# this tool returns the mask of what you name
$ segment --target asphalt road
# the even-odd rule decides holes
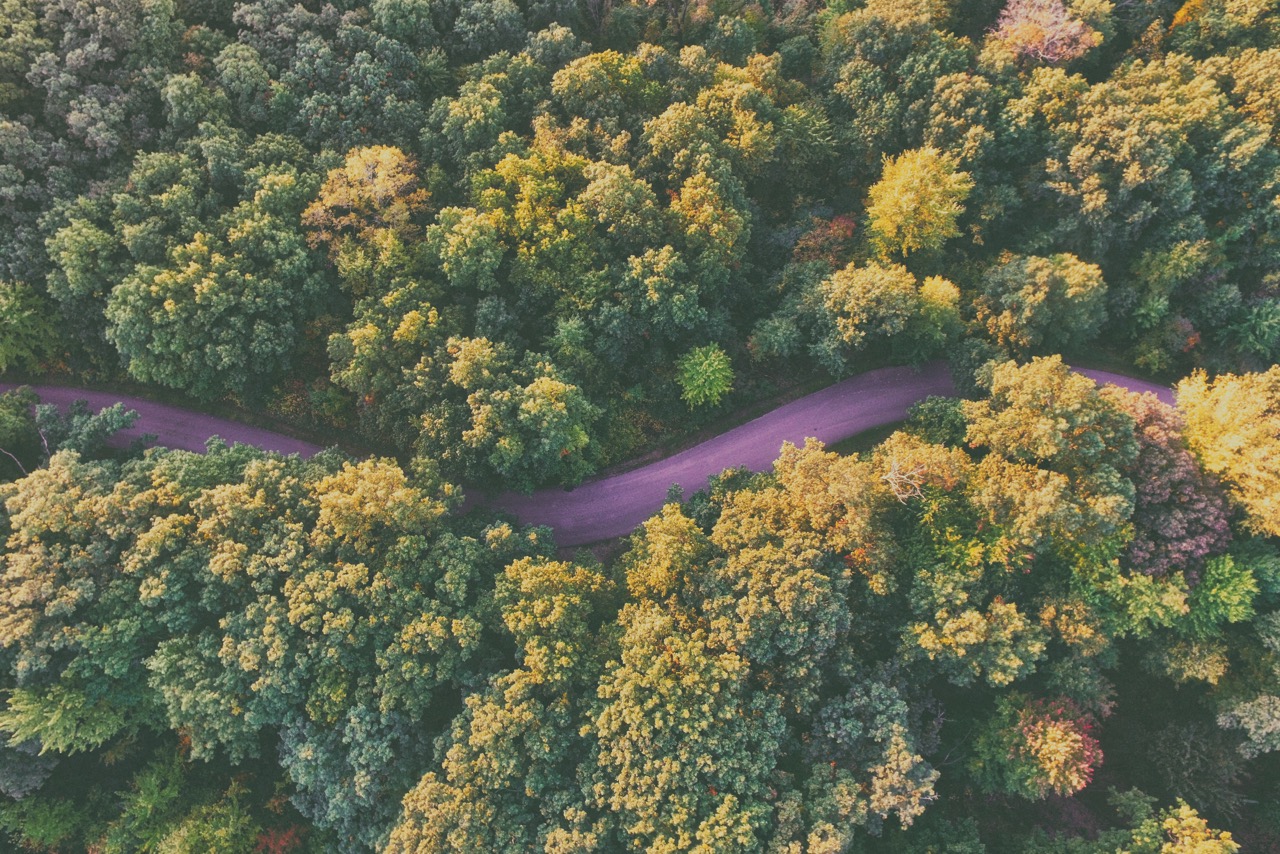
[[[770,468],[785,441],[801,446],[808,436],[832,444],[867,430],[900,421],[913,403],[931,395],[953,395],[954,388],[945,364],[935,362],[918,369],[899,367],[870,371],[784,405],[756,419],[670,457],[622,474],[585,482],[571,492],[556,488],[525,495],[502,493],[489,504],[513,514],[523,523],[552,526],[560,546],[577,546],[628,534],[661,506],[672,484],[679,484],[687,495],[704,487],[710,476],[737,465],[761,472]],[[322,450],[317,446],[262,429],[137,398],[59,387],[33,386],[43,401],[65,407],[78,398],[86,400],[92,409],[106,407],[118,401],[141,415],[124,439],[152,432],[164,446],[201,452],[211,435],[281,453],[308,456]],[[1105,371],[1079,370],[1100,383],[1112,383],[1137,392],[1151,392],[1172,405],[1174,395],[1169,388]],[[0,383],[0,392],[14,387]]]
[[[134,397],[105,392],[55,386],[30,386],[40,397],[42,402],[54,404],[65,411],[75,400],[85,400],[93,412],[120,402],[128,409],[137,411],[139,416],[133,427],[118,434],[116,438],[127,443],[147,433],[154,434],[159,445],[177,449],[204,452],[207,439],[216,436],[230,444],[241,443],[284,454],[312,455],[321,451],[321,447],[277,433],[231,420]],[[0,383],[0,393],[17,388],[14,384]]]
[[[505,492],[492,503],[527,523],[552,526],[560,546],[574,546],[620,536],[632,531],[662,505],[670,487],[678,483],[687,495],[706,486],[709,477],[731,467],[744,466],[755,471],[769,470],[786,440],[801,446],[812,435],[828,445],[872,428],[902,420],[910,405],[929,395],[955,394],[946,366],[938,362],[918,372],[910,368],[887,368],[858,375],[775,409],[758,418],[672,456],[640,468],[600,480],[586,481],[569,493],[559,489],[542,490],[527,496]]]
[[[918,370],[904,367],[886,368],[864,373],[782,406],[754,420],[671,457],[619,475],[585,482],[569,493],[559,489],[542,490],[527,496],[506,492],[491,502],[526,523],[552,526],[559,546],[577,546],[628,534],[661,506],[672,484],[679,484],[687,495],[706,486],[709,477],[733,466],[744,466],[756,472],[770,469],[784,442],[802,445],[807,437],[815,437],[829,445],[874,428],[901,421],[912,404],[930,395],[955,395],[955,390],[945,363],[931,363]],[[1173,404],[1172,389],[1105,371],[1080,370],[1095,381],[1119,385],[1137,392],[1152,392],[1166,403]]]

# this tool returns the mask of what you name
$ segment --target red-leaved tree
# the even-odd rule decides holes
[[[1135,485],[1135,497],[1133,517],[1134,537],[1125,554],[1129,567],[1136,572],[1161,576],[1176,572],[1198,573],[1206,558],[1224,552],[1232,537],[1228,521],[1228,508],[1221,490],[1201,472],[1182,437],[1183,421],[1177,410],[1161,402],[1152,394],[1138,395],[1114,388],[1104,392],[1119,406],[1134,418],[1139,450],[1136,460],[1123,472]]]

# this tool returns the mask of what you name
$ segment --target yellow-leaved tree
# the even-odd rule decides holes
[[[879,249],[886,254],[893,252],[906,256],[913,252],[938,250],[946,240],[960,235],[956,222],[964,209],[962,205],[975,183],[968,173],[957,170],[956,160],[929,146],[904,152],[895,158],[885,158],[882,177],[869,191],[867,206],[868,221],[873,240]]]
[[[1275,366],[1266,372],[1237,375],[1225,374],[1210,380],[1203,371],[1197,371],[1177,385],[1177,403],[1186,421],[1185,437],[1206,471],[1224,481],[1232,500],[1245,510],[1248,526],[1260,533],[1280,537],[1280,366]]]

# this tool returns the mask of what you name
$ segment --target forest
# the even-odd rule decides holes
[[[124,408],[56,410],[27,389],[0,394],[0,849],[42,852],[370,852],[769,852],[773,854],[1203,854],[1280,851],[1280,0],[0,0],[0,379],[139,391],[194,409],[226,411],[333,446],[310,459],[212,441],[204,454],[113,440],[137,416]],[[574,485],[864,370],[946,361],[960,397],[921,400],[897,428],[841,446],[786,443],[769,472],[729,469],[687,496],[678,489],[630,537],[576,550],[483,504],[484,496]],[[1175,388],[1176,405],[1083,378],[1067,365],[1098,367]]]

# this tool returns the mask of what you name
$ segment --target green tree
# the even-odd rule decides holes
[[[0,482],[12,480],[25,475],[37,466],[43,455],[43,448],[34,419],[33,410],[39,399],[30,389],[21,388],[0,395]]]
[[[604,51],[576,59],[555,74],[552,80],[552,94],[558,105],[568,116],[585,118],[589,120],[612,119],[626,126],[635,122],[638,117],[648,114],[656,104],[659,95],[658,88],[653,82],[645,79],[643,66],[635,56],[625,56],[615,51]]]
[[[984,787],[993,792],[1003,792],[1037,800],[1052,794],[1068,797],[1087,786],[1103,758],[1097,739],[1090,733],[1094,725],[1093,717],[1065,698],[1034,700],[1016,691],[1000,699],[994,716],[975,746],[975,757],[971,770]]]
[[[939,773],[919,754],[928,741],[920,738],[912,712],[910,696],[891,668],[885,667],[869,673],[857,673],[849,690],[826,701],[814,716],[807,754],[812,763],[805,806],[810,812],[809,844],[821,850],[837,850],[836,844],[849,845],[863,822],[872,833],[879,833],[890,816],[896,817],[901,827],[910,827],[925,810],[925,804],[932,798]]]
[[[103,316],[108,298],[116,284],[132,271],[128,256],[113,233],[109,217],[109,206],[102,201],[83,197],[68,207],[66,224],[49,236],[45,243],[52,269],[47,280],[48,293],[58,304],[62,316],[83,319],[83,327],[75,330],[75,337],[92,355],[114,360],[114,354],[104,340],[106,323]]]
[[[921,132],[928,118],[939,79],[969,70],[973,63],[973,43],[948,31],[945,6],[933,3],[874,0],[859,9],[828,17],[820,33],[825,72],[823,91],[828,100],[841,146],[843,171],[864,180],[874,177],[884,152],[898,152],[920,145]]]
[[[57,347],[58,333],[48,302],[26,283],[0,281],[0,373],[17,367],[35,368],[39,361],[52,355]]]
[[[1027,220],[1040,224],[1040,237],[1094,259],[1122,259],[1135,250],[1204,237],[1214,242],[1232,275],[1204,290],[1192,289],[1174,295],[1171,303],[1205,333],[1220,327],[1232,311],[1221,302],[1233,294],[1252,294],[1273,264],[1274,245],[1257,237],[1275,215],[1273,209],[1252,207],[1249,201],[1263,187],[1275,187],[1276,152],[1263,142],[1269,132],[1236,112],[1218,81],[1185,54],[1170,52],[1155,58],[1124,63],[1108,78],[1093,85],[1055,69],[1036,69],[1021,98],[1012,102],[1007,113],[1017,135],[1024,138],[1035,128],[1045,131],[1041,179],[1052,191],[1048,206]]]
[[[427,288],[409,279],[380,297],[361,300],[357,305],[353,321],[344,332],[332,334],[328,343],[332,379],[335,384],[354,394],[362,419],[376,431],[399,445],[410,446],[422,430],[419,420],[428,403],[428,390],[444,382],[438,352],[447,335],[446,322],[429,301]]]
[[[677,363],[677,378],[682,390],[682,397],[692,409],[708,405],[715,406],[732,388],[734,374],[729,358],[716,343],[705,347],[691,349]]]
[[[155,720],[155,706],[136,661],[154,638],[156,627],[137,607],[136,583],[121,566],[139,519],[130,519],[123,494],[114,493],[120,470],[115,464],[82,462],[74,452],[55,453],[49,464],[3,490],[9,537],[0,564],[3,581],[12,594],[0,615],[0,640],[4,663],[20,693],[11,696],[4,727],[20,736],[18,743],[37,736],[53,750],[68,753],[93,749],[123,733],[134,733]],[[146,501],[134,508],[143,513]]]
[[[1219,707],[1217,724],[1225,730],[1240,730],[1244,738],[1237,749],[1247,759],[1280,749],[1280,618],[1273,612],[1254,621],[1251,633],[1267,672],[1250,693],[1244,696],[1230,698]]]
[[[1023,851],[1052,854],[1099,854],[1121,851],[1131,854],[1234,854],[1242,849],[1229,832],[1213,829],[1196,810],[1180,799],[1172,806],[1155,811],[1156,800],[1134,789],[1124,792],[1111,791],[1110,798],[1112,805],[1126,826],[1102,831],[1094,841],[1076,838],[1051,839],[1041,832],[1034,833],[1027,839]]]
[[[8,201],[0,215],[0,280],[33,281],[46,274],[49,264],[43,246],[49,231],[39,223],[59,195],[50,184],[50,170],[53,165],[50,148],[55,142],[53,135],[40,127],[30,117],[21,122],[5,115],[0,121],[0,191]]]
[[[43,751],[65,754],[73,754],[96,749],[123,732],[137,728],[127,718],[127,713],[104,698],[94,699],[84,691],[57,685],[43,691],[21,688],[14,688],[9,695],[5,710],[0,715],[0,729],[10,735],[10,747],[37,740]]]
[[[1064,253],[1046,257],[1012,255],[984,276],[981,295],[975,300],[977,321],[997,343],[1020,356],[1056,352],[1086,343],[1096,335],[1106,318],[1106,288],[1100,268]]]
[[[597,569],[556,561],[525,559],[510,564],[497,582],[496,593],[505,626],[517,643],[518,668],[495,677],[487,690],[468,697],[465,711],[454,721],[441,772],[428,774],[406,798],[404,816],[391,835],[389,852],[479,845],[505,848],[550,846],[553,839],[567,837],[599,842],[599,826],[586,818],[595,811],[577,781],[581,769],[593,760],[593,745],[584,727],[602,666],[616,652],[611,631],[594,626],[611,618],[616,586]]]
[[[861,265],[854,261],[808,288],[795,304],[783,307],[775,316],[757,327],[756,345],[762,345],[761,332],[770,332],[771,324],[786,324],[777,334],[798,335],[801,326],[808,327],[815,339],[809,349],[821,365],[836,375],[848,369],[850,353],[875,345],[888,348],[894,357],[920,362],[937,354],[960,330],[959,291],[950,281],[934,275],[921,282],[901,264],[871,261]]]
[[[189,241],[199,229],[202,221],[212,218],[214,209],[208,173],[194,157],[182,152],[157,152],[138,156],[134,159],[126,186],[112,197],[111,223],[117,238],[135,263],[162,263],[171,250]]]
[[[709,565],[703,587],[705,598],[699,606],[726,647],[735,650],[749,662],[756,679],[797,710],[808,711],[815,703],[833,655],[847,637],[852,620],[847,603],[851,572],[841,559],[814,547],[814,538],[771,529],[780,509],[777,505],[800,500],[794,493],[767,490],[738,492],[727,501],[711,537],[725,552],[724,558]]]
[[[264,0],[242,4],[234,13],[239,43],[255,50],[258,58],[237,50],[234,74],[241,87],[235,98],[241,104],[260,89],[263,70],[271,75],[268,121],[277,129],[303,141],[314,150],[325,147],[342,152],[358,147],[381,143],[408,149],[424,122],[425,104],[433,92],[433,78],[442,63],[426,51],[419,53],[402,42],[368,26],[367,13],[356,16],[328,15]]]
[[[1091,563],[1109,560],[1128,539],[1126,524],[1133,511],[1134,486],[1121,472],[1135,459],[1138,450],[1132,418],[1102,396],[1093,380],[1072,373],[1057,356],[1036,359],[1022,367],[1011,361],[991,368],[988,399],[962,404],[969,425],[966,439],[972,446],[989,448],[994,454],[982,462],[976,500],[1014,533],[1014,539],[1042,548],[1047,545],[1065,554],[1092,555]]]
[[[181,23],[171,0],[115,0],[101,4],[78,2],[42,7],[42,30],[61,37],[31,62],[26,78],[42,94],[46,120],[91,161],[105,161],[120,153],[129,154],[155,134],[154,118],[159,116],[159,88],[178,48]]]
[[[77,400],[64,412],[54,405],[44,404],[36,406],[34,423],[47,459],[51,455],[60,451],[73,451],[86,459],[95,459],[112,455],[107,443],[117,432],[130,428],[138,417],[138,412],[124,408],[120,402],[94,413],[89,410],[85,401]],[[149,436],[134,442],[134,449],[150,440]]]
[[[142,265],[112,291],[107,305],[108,335],[128,361],[130,373],[138,378],[185,390],[205,399],[262,388],[261,377],[278,375],[291,361],[304,320],[315,313],[328,290],[324,277],[317,272],[295,220],[314,184],[295,172],[268,172],[260,177],[251,198],[227,214],[216,234],[201,233],[172,251],[165,267]]]
[[[475,474],[498,473],[511,488],[530,491],[538,484],[554,479],[567,484],[575,483],[589,472],[590,425],[599,417],[600,410],[589,402],[578,386],[565,381],[551,362],[529,358],[523,366],[513,370],[506,347],[495,346],[486,339],[451,339],[449,345],[453,360],[449,370],[450,382],[467,392],[465,408],[456,413],[467,423],[461,435],[468,453],[484,464]],[[449,443],[450,423],[436,422],[441,431],[429,437],[437,443]]]
[[[732,184],[700,172],[689,177],[681,186],[670,207],[678,232],[682,235],[687,257],[702,287],[713,292],[729,284],[733,269],[742,261],[751,232],[751,216],[737,201]]]
[[[868,339],[887,339],[904,332],[910,319],[919,309],[918,283],[915,276],[899,264],[884,265],[874,262],[859,267],[855,261],[822,282],[820,289],[825,307],[832,317],[843,343],[855,349],[860,349]]]
[[[621,615],[620,660],[608,668],[599,686],[601,706],[592,726],[599,743],[600,799],[615,815],[629,847],[657,851],[745,851],[758,847],[770,813],[766,799],[784,725],[777,698],[751,688],[748,662],[738,654],[719,648],[703,628],[682,629],[671,615],[652,603],[625,606]]]
[[[0,5],[0,80],[0,108],[7,109],[31,96],[25,77],[34,57],[50,47],[40,30],[36,4],[30,0],[5,0]]]

